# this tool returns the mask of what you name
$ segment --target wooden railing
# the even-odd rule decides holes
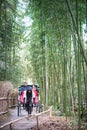
[[[39,124],[40,124],[39,120],[39,116],[40,116],[44,114],[49,112],[49,117],[53,116],[52,115],[52,106],[47,110],[42,112],[35,115],[37,123],[37,130],[39,129]]]
[[[24,119],[25,118],[29,117],[29,119],[36,118],[37,126],[37,130],[39,129],[39,124],[40,124],[39,120],[39,116],[42,116],[40,115],[45,114],[49,112],[49,117],[53,116],[52,115],[52,105],[49,109],[40,113],[30,116],[32,117],[27,116],[29,115],[22,117],[19,118],[4,124],[5,125],[0,126],[0,130],[1,129],[9,125],[10,126],[10,130],[13,130],[14,128],[14,124],[13,126],[14,123]]]

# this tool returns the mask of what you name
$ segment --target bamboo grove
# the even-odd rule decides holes
[[[18,84],[18,83],[20,79],[20,73],[21,69],[19,59],[21,58],[19,57],[17,52],[19,51],[19,45],[21,41],[20,39],[21,39],[23,31],[22,32],[23,28],[20,24],[19,25],[16,21],[17,14],[18,15],[19,15],[16,10],[17,10],[17,4],[18,4],[17,0],[14,1],[12,0],[10,2],[7,0],[0,0],[0,80],[11,80],[13,83]]]
[[[87,36],[87,0],[23,0],[24,3],[26,3],[25,13],[19,15],[17,11],[18,1],[11,1],[10,6],[7,0],[4,1],[2,0],[0,6],[0,10],[1,14],[0,19],[0,40],[1,52],[0,56],[2,61],[4,61],[5,65],[2,69],[0,73],[0,78],[8,80],[8,78],[16,83],[18,78],[18,84],[24,77],[22,76],[29,77],[33,78],[33,82],[37,82],[40,86],[40,90],[41,98],[42,103],[47,105],[52,105],[56,108],[59,108],[66,115],[71,112],[77,108],[78,110],[78,116],[79,128],[81,121],[81,115],[85,113],[86,117],[87,116],[86,112],[87,108],[87,42],[84,38],[84,32]],[[16,18],[20,16],[20,20],[24,17],[24,15],[31,18],[33,22],[32,23],[31,27],[26,27],[22,26],[21,21],[20,21],[20,25],[15,22]],[[20,55],[18,55],[17,51],[20,51],[20,45],[23,40],[26,44],[25,49],[26,53],[24,58],[25,68],[20,60]],[[26,30],[28,31],[30,28],[31,32],[27,34]]]

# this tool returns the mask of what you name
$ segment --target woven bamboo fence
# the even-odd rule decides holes
[[[13,89],[13,84],[9,81],[4,81],[6,82],[0,81],[0,115],[7,113],[9,108],[17,105],[17,91]]]

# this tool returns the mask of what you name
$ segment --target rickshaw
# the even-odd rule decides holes
[[[18,94],[18,116],[20,116],[22,108],[28,112],[28,114],[31,114],[34,106],[35,108],[36,106],[36,112],[40,112],[40,102],[39,95],[40,97],[39,92],[40,87],[38,85],[34,85],[35,89],[36,89],[37,95],[34,100],[33,97],[33,85],[27,85],[26,87],[23,85],[21,85],[18,89],[19,93]]]

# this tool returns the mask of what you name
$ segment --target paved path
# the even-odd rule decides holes
[[[29,130],[29,128],[31,128],[37,125],[36,118],[35,117],[31,119],[28,118],[32,116],[30,115],[29,116],[29,117],[24,118],[20,121],[15,122],[13,128],[14,126],[14,130]],[[8,117],[9,118],[4,121],[1,121],[0,124],[0,126],[6,123],[14,120],[28,115],[27,111],[22,109],[21,112],[20,116],[18,118],[17,113],[17,108],[13,109],[11,109],[9,110],[10,116]],[[48,116],[44,115],[40,117],[39,118],[40,122],[46,121],[46,120]],[[0,130],[10,130],[10,126],[7,126],[1,129]],[[35,115],[36,114],[35,109],[37,108],[33,108],[33,110],[32,115]]]
[[[22,120],[14,123],[14,130],[27,130],[29,128],[34,127],[32,126],[36,125],[36,121],[35,118],[30,120],[28,119],[30,118],[26,118]],[[26,116],[28,115],[27,111],[22,109],[21,112],[20,116],[18,118],[17,113],[17,108],[13,109],[10,109],[9,111],[10,115],[7,119],[0,122],[0,126],[8,122],[12,121],[21,117]],[[9,130],[10,129],[9,126],[7,126],[1,129],[0,130]],[[33,110],[32,115],[35,115],[35,110]],[[35,108],[34,107],[34,109],[35,109]]]

